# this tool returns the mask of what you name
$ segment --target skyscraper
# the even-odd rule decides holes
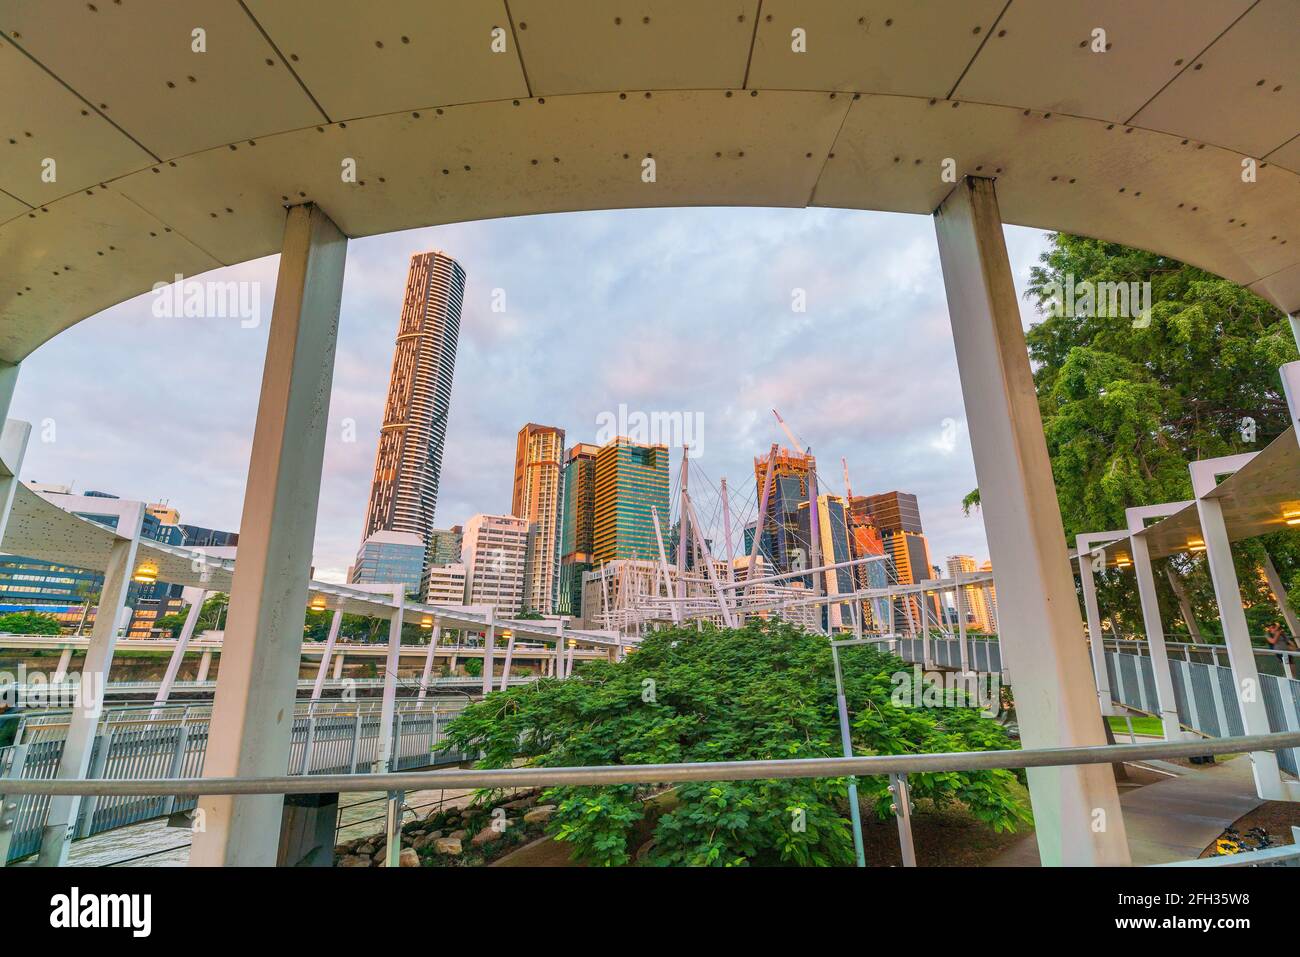
[[[454,369],[466,272],[456,261],[439,251],[412,256],[396,339],[393,364],[363,536],[363,541],[378,531],[408,532],[417,535],[427,548],[431,540]]]
[[[843,497],[822,493],[818,498],[818,522],[821,565],[846,563],[852,558],[849,523]],[[829,597],[854,592],[852,570],[846,567],[819,572],[821,593]],[[824,623],[828,628],[837,629],[851,624],[848,608],[840,603],[828,606]],[[801,540],[811,541],[810,530],[809,504],[806,500],[799,506],[798,513]]]
[[[807,507],[809,497],[810,475],[816,468],[815,457],[780,447],[773,463],[773,484],[769,493],[768,518],[764,525],[759,553],[766,555],[779,572],[786,573],[814,566],[807,519],[800,524],[800,506]],[[768,467],[768,459],[765,455],[754,460],[757,496],[761,500]],[[804,582],[811,587],[811,578]],[[753,542],[749,536],[747,546]]]
[[[656,559],[658,555],[652,508],[657,508],[660,522],[666,525],[669,511],[669,451],[666,445],[641,445],[617,436],[598,450],[595,463],[594,562],[597,567],[620,559]]]
[[[559,428],[528,423],[518,433],[511,508],[511,514],[530,522],[530,546],[525,574],[525,608],[550,615],[554,609],[559,576],[560,550],[559,546],[560,514],[563,485],[564,430]]]
[[[916,495],[892,490],[886,493],[866,496],[868,509],[879,531],[886,551],[892,559],[897,584],[910,584],[931,579],[931,564],[927,540],[923,530]],[[916,596],[898,597],[895,602],[896,628],[906,623],[913,631],[922,628],[920,602]],[[940,621],[937,601],[931,598],[927,612],[928,620],[933,623]]]
[[[991,596],[992,586],[983,584],[967,585],[962,590],[962,598],[968,623],[982,631],[991,633],[997,631],[992,608]],[[955,578],[958,573],[968,573],[980,570],[980,566],[971,555],[954,555],[947,558],[947,569],[949,577]]]
[[[556,613],[582,617],[583,573],[593,568],[595,511],[595,469],[598,446],[578,442],[567,453],[564,466],[560,545],[560,582],[558,590]]]

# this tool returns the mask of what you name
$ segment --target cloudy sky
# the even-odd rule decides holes
[[[963,516],[959,501],[975,482],[932,223],[928,217],[838,210],[673,209],[558,214],[430,228],[353,241],[349,251],[315,552],[317,577],[342,581],[360,538],[408,261],[411,254],[439,248],[461,261],[468,276],[438,512],[439,525],[458,524],[475,512],[508,512],[516,431],[527,421],[563,426],[569,443],[595,440],[599,415],[619,409],[700,414],[703,431],[697,474],[711,482],[728,475],[738,513],[753,496],[752,458],[775,441],[788,444],[769,411],[776,407],[818,456],[820,473],[832,491],[843,491],[839,458],[847,457],[855,494],[898,489],[917,493],[935,562],[957,552],[987,557],[981,518]],[[277,265],[273,257],[208,274],[202,278],[259,282],[262,323],[253,329],[236,319],[155,318],[151,294],[120,304],[56,337],[24,363],[11,414],[37,424],[21,478],[173,504],[188,524],[238,528]],[[1039,231],[1009,227],[1006,236],[1019,292],[1046,240]],[[717,508],[700,490],[699,509],[706,525]],[[493,311],[494,290],[504,293],[504,311]],[[804,290],[806,311],[795,311],[796,290]]]

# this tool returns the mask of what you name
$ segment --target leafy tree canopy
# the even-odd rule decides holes
[[[61,633],[61,628],[57,619],[50,615],[34,612],[15,612],[0,615],[0,633],[57,635]]]
[[[1070,541],[1077,533],[1124,527],[1127,508],[1191,498],[1188,464],[1193,460],[1259,450],[1288,427],[1289,417],[1277,367],[1298,357],[1286,315],[1245,288],[1184,263],[1141,250],[1067,234],[1051,234],[1049,247],[1032,270],[1026,297],[1037,305],[1041,317],[1026,334],[1064,529]],[[1300,536],[1286,532],[1233,545],[1244,599],[1255,635],[1278,613],[1258,570],[1267,548],[1292,594],[1300,594]],[[1053,310],[1054,296],[1070,285],[1151,282],[1150,316],[1110,315],[1107,309]],[[1204,638],[1221,633],[1212,588],[1201,557],[1179,556],[1169,561]],[[1123,632],[1143,630],[1131,573],[1111,571],[1101,575],[1098,592],[1103,614]],[[1156,576],[1170,631],[1189,630],[1182,605],[1164,573]],[[966,512],[980,504],[978,488],[963,499]]]
[[[757,621],[734,630],[679,628],[657,631],[623,662],[589,661],[578,677],[507,689],[469,706],[447,730],[452,747],[485,752],[481,767],[509,767],[522,755],[532,766],[578,766],[840,756],[833,664],[827,640],[785,623]],[[778,780],[682,784],[675,789],[676,802],[657,819],[645,863],[660,865],[847,865],[854,861],[845,779],[784,779]],[[843,649],[842,664],[856,754],[1008,749],[1015,746],[1001,727],[970,707],[904,707],[891,702],[892,674],[911,671],[900,659],[863,647]],[[595,865],[623,865],[633,858],[633,831],[646,815],[645,798],[662,789],[651,786],[554,788],[545,797],[558,805],[548,829],[556,839],[572,843],[575,858]],[[914,800],[942,805],[960,802],[991,829],[1013,829],[1029,820],[1029,813],[1012,794],[1010,771],[917,774],[910,778]],[[890,816],[887,778],[861,778],[858,795],[870,814]]]
[[[1191,460],[1258,450],[1288,427],[1289,418],[1277,367],[1298,357],[1286,315],[1243,287],[1183,263],[1140,250],[1066,234],[1052,234],[1050,246],[1032,272],[1027,294],[1044,316],[1026,333],[1066,535],[1123,526],[1124,508],[1191,497],[1187,465]],[[1049,308],[1053,291],[1070,283],[1137,282],[1151,281],[1150,323],[1110,315],[1070,316]],[[1255,423],[1253,442],[1243,438],[1242,423],[1247,418]]]

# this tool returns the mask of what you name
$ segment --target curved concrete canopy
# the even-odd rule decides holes
[[[1086,0],[1065,5],[1023,0],[756,0],[642,0],[607,4],[564,0],[389,0],[381,4],[314,0],[50,1],[0,7],[0,360],[18,361],[65,327],[156,284],[278,251],[286,205],[314,200],[352,237],[479,218],[598,208],[701,205],[824,206],[931,213],[952,187],[939,175],[945,157],[962,173],[996,178],[1002,216],[1011,223],[1076,232],[1168,254],[1242,283],[1288,311],[1300,310],[1300,23],[1294,0]],[[1258,160],[1257,182],[1242,182],[1244,159]],[[356,160],[357,183],[342,181],[342,162]],[[1091,52],[1096,28],[1105,29],[1109,50]],[[206,53],[191,50],[194,29],[205,30]],[[806,53],[791,50],[794,30],[805,30]],[[646,157],[656,161],[655,183],[641,178]],[[58,178],[41,177],[52,158]],[[506,52],[492,52],[495,29]]]

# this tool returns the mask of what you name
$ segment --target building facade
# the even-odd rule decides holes
[[[477,514],[465,523],[462,550],[462,561],[466,573],[465,603],[473,605],[493,605],[499,617],[515,617],[524,611],[525,571],[529,538],[529,522],[514,516]]]
[[[525,575],[525,608],[544,614],[552,614],[556,605],[559,581],[561,509],[563,494],[564,429],[529,423],[518,432],[511,505],[511,514],[530,522],[531,543]]]
[[[930,579],[932,566],[927,539],[924,533],[916,495],[892,490],[891,492],[866,496],[868,509],[880,533],[883,544],[892,561],[893,584],[912,584]],[[922,607],[918,596],[900,596],[895,599],[896,630],[905,627],[915,633],[922,629]],[[930,596],[925,618],[932,624],[941,620],[937,599]]]
[[[443,565],[457,563],[461,560],[463,529],[461,525],[455,525],[448,529],[434,529],[430,534],[428,549],[428,565]]]
[[[583,574],[593,568],[594,553],[595,495],[595,469],[598,446],[578,442],[566,453],[563,480],[563,503],[561,513],[560,548],[560,579],[557,594],[556,613],[582,617],[583,597]]]
[[[460,605],[466,603],[466,566],[460,562],[431,565],[425,570],[422,593],[424,602],[439,605]]]
[[[807,516],[801,517],[801,509],[808,509],[810,477],[816,470],[815,457],[780,447],[772,464],[773,483],[769,493],[767,518],[764,524],[759,554],[765,555],[779,573],[789,573],[813,566]],[[757,501],[761,501],[769,463],[768,457],[754,458],[754,465]],[[746,530],[746,547],[752,547],[752,531]],[[811,585],[811,578],[805,578],[805,584]]]
[[[355,584],[405,584],[407,594],[418,595],[421,590],[427,545],[417,534],[407,532],[379,531],[370,535],[362,542],[348,576],[349,582]]]
[[[393,364],[364,529],[363,540],[380,531],[414,533],[427,547],[433,529],[456,355],[466,273],[455,260],[438,251],[412,256],[396,339]]]
[[[656,509],[663,528],[669,518],[669,448],[665,445],[640,445],[619,436],[598,449],[595,465],[595,498],[593,530],[593,562],[596,567],[621,559],[657,559],[658,552],[653,515]]]

